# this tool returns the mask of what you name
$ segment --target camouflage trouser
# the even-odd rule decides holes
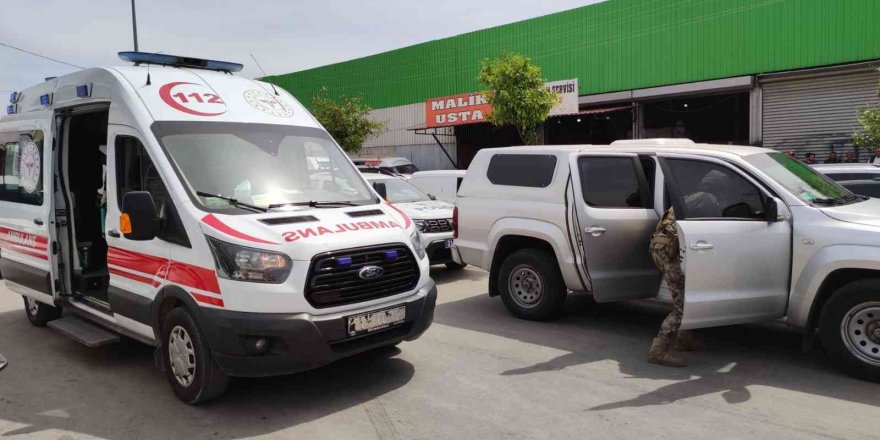
[[[667,316],[662,323],[659,331],[657,337],[667,341],[671,344],[674,344],[677,338],[683,315],[685,278],[681,268],[681,263],[679,258],[669,258],[664,252],[652,252],[652,257],[655,264],[664,274],[669,291],[672,297],[673,309]]]

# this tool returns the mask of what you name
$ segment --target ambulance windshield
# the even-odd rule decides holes
[[[236,212],[253,212],[255,208],[263,210],[291,208],[302,205],[333,207],[343,205],[363,205],[376,203],[376,198],[364,183],[358,172],[325,131],[315,128],[283,126],[279,125],[214,122],[155,122],[152,130],[168,155],[192,197],[206,209]]]

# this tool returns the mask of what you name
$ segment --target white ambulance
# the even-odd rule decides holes
[[[267,376],[306,370],[361,352],[418,338],[432,322],[437,289],[429,276],[427,255],[413,221],[378,197],[330,136],[295,98],[269,84],[234,76],[241,64],[126,51],[119,56],[135,66],[86,69],[12,94],[0,126],[0,273],[10,291],[23,295],[27,316],[34,325],[47,325],[92,347],[114,342],[122,335],[156,346],[156,359],[177,396],[190,405],[222,395],[230,376]]]

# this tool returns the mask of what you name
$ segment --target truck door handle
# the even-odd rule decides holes
[[[36,225],[40,225],[40,226],[44,224],[44,223],[41,219],[37,218],[33,219],[33,221]]]
[[[598,226],[592,226],[590,227],[585,229],[585,231],[595,237],[597,237],[601,235],[606,232],[606,229],[602,227]]]
[[[119,232],[115,229],[111,229],[106,233],[110,236],[115,238],[119,238],[121,236]]]
[[[704,241],[699,241],[697,242],[689,245],[690,249],[697,251],[703,251],[713,249],[714,247],[713,245]]]

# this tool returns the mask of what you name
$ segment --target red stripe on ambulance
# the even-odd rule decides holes
[[[227,235],[247,241],[264,244],[278,245],[278,243],[268,241],[245,234],[230,227],[212,214],[208,214],[202,218],[202,222],[215,229]]]

